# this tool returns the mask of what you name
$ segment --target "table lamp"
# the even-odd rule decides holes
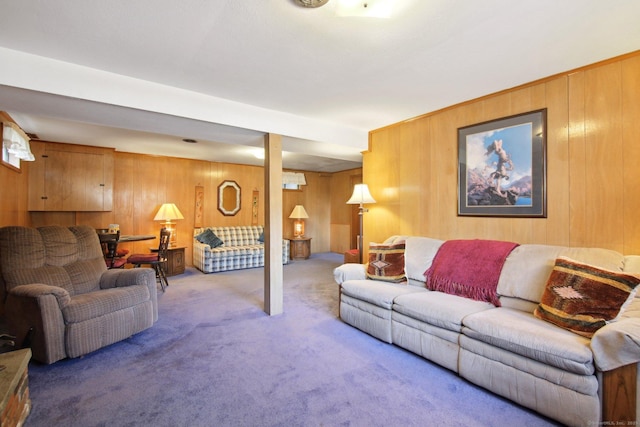
[[[362,257],[363,251],[363,214],[369,210],[365,208],[364,209],[363,204],[368,203],[376,203],[375,199],[371,195],[369,190],[367,184],[356,184],[354,187],[353,193],[351,197],[347,202],[347,204],[359,204],[359,233],[358,240],[359,262],[362,263],[363,261]]]
[[[304,219],[309,218],[307,213],[305,209],[302,205],[296,205],[293,210],[289,217],[289,218],[294,219],[294,238],[300,238],[304,236]]]
[[[160,208],[154,218],[154,221],[165,221],[163,224],[164,227],[171,232],[169,246],[173,248],[177,246],[177,234],[176,225],[172,220],[184,219],[183,215],[176,206],[175,204],[171,203],[164,203]]]

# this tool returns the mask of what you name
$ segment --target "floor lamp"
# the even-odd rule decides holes
[[[376,203],[376,202],[371,195],[369,190],[367,184],[356,184],[354,187],[353,193],[351,197],[347,202],[347,204],[359,204],[359,233],[358,240],[359,262],[363,264],[363,214],[369,210],[362,205],[365,204]]]

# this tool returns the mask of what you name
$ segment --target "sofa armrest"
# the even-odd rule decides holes
[[[42,284],[29,284],[15,287],[8,292],[6,304],[6,316],[10,329],[16,336],[18,342],[25,344],[25,339],[30,339],[30,344],[33,359],[48,364],[66,357],[65,342],[65,325],[61,308],[70,302],[70,295],[65,289],[58,287]]]
[[[100,288],[103,289],[140,285],[147,286],[152,303],[153,309],[153,315],[154,323],[158,318],[157,288],[155,272],[153,268],[145,268],[117,269],[111,269],[104,272],[100,279]]]
[[[341,285],[343,283],[348,280],[363,280],[367,278],[366,273],[366,265],[362,264],[351,263],[347,263],[340,266],[334,269],[334,278],[337,284]]]
[[[602,371],[609,371],[627,365],[640,362],[640,318],[624,318],[616,322],[610,323],[596,331],[591,340],[591,347],[594,354],[594,360],[598,369]]]

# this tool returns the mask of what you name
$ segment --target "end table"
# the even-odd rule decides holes
[[[185,247],[175,247],[167,249],[167,267],[166,276],[172,276],[184,273],[185,271]]]
[[[290,259],[295,260],[304,260],[308,259],[311,253],[310,246],[311,237],[303,237],[296,238],[290,238]]]
[[[169,247],[167,250],[167,259],[166,270],[165,272],[166,276],[172,276],[181,274],[185,272],[185,247]],[[159,248],[149,248],[153,252],[157,252]]]

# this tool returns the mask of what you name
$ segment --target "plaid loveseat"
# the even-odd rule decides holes
[[[193,252],[193,260],[195,267],[205,273],[260,267],[264,267],[264,244],[258,241],[264,230],[263,225],[253,226],[203,227],[194,229]],[[209,228],[224,244],[213,249],[207,244],[200,242],[195,238]],[[283,238],[283,264],[287,264],[289,260],[289,241]]]

